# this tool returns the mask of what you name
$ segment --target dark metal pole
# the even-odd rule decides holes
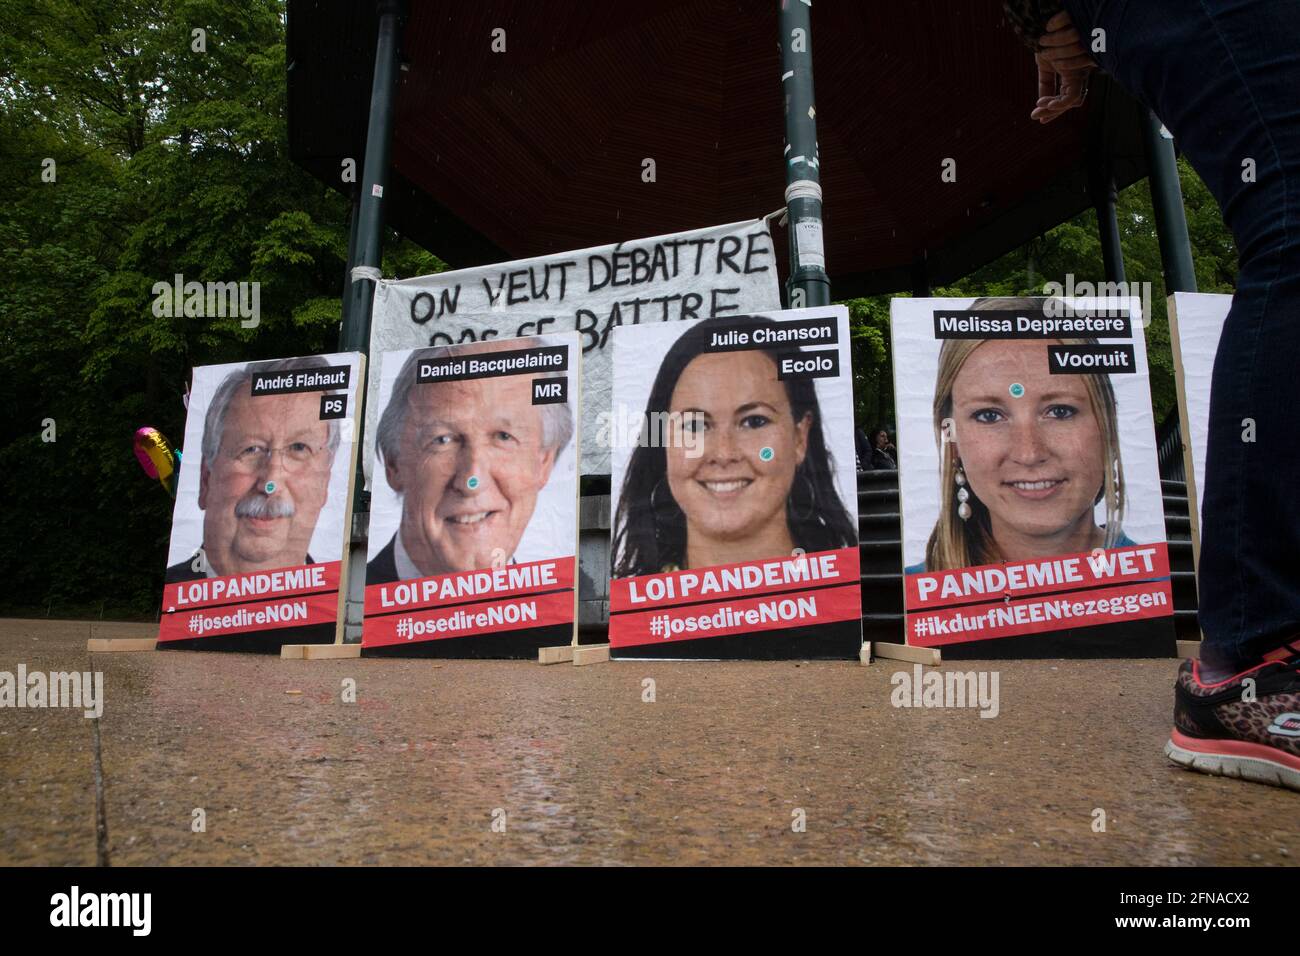
[[[822,200],[815,116],[810,4],[807,0],[780,0],[779,24],[781,35],[782,83],[785,101],[785,144],[786,200],[790,229],[790,307],[811,307],[829,305],[830,285],[826,270],[822,229]]]
[[[352,301],[352,286],[351,271],[357,264],[357,243],[360,201],[360,190],[354,184],[349,217],[349,239],[342,297],[342,318],[338,340],[338,351],[347,351],[345,340],[346,331],[348,327]]]
[[[1117,214],[1117,189],[1109,164],[1104,163],[1095,168],[1092,189],[1093,199],[1098,222],[1099,235],[1106,281],[1114,283],[1126,282],[1126,273]]]
[[[344,351],[360,351],[368,356],[374,283],[373,279],[354,276],[354,270],[364,268],[377,273],[382,261],[383,203],[388,174],[389,158],[394,119],[403,3],[399,0],[382,0],[377,4],[379,20],[363,170],[354,207],[347,292],[343,305],[343,323],[339,347]],[[365,492],[362,456],[357,455],[354,513],[369,513],[369,495]],[[364,398],[366,391],[364,387],[359,392],[357,443],[362,443],[364,428]],[[367,366],[367,377],[375,372]],[[359,529],[354,529],[354,536],[359,536]]]
[[[928,298],[932,294],[927,265],[927,258],[923,256],[914,262],[911,271],[912,297],[917,298]]]
[[[1182,202],[1181,191],[1173,142],[1156,116],[1148,111],[1143,130],[1145,151],[1149,170],[1150,187],[1167,293],[1178,291],[1195,292],[1197,288],[1185,212]]]
[[[356,267],[379,268],[382,260],[383,200],[387,182],[390,149],[394,120],[402,9],[401,0],[381,0],[378,5],[379,21],[374,70],[357,222]],[[343,350],[368,352],[374,282],[370,279],[351,277],[350,301],[346,307],[342,340]]]

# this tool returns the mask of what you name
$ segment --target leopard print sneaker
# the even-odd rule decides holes
[[[1268,661],[1218,683],[1203,683],[1198,661],[1183,661],[1175,687],[1174,727],[1164,751],[1171,760],[1189,769],[1300,790],[1300,654],[1285,659]]]

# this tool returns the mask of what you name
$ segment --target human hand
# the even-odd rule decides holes
[[[1038,100],[1030,118],[1044,124],[1083,104],[1088,90],[1088,74],[1096,67],[1086,51],[1067,13],[1060,12],[1047,21],[1047,31],[1039,42],[1040,51],[1035,54],[1038,76]]]
[[[1049,19],[1045,25],[1046,31],[1038,42],[1038,52],[1053,68],[1059,74],[1090,70],[1096,67],[1084,45],[1068,14],[1063,10]]]
[[[1036,55],[1038,64],[1039,96],[1035,107],[1031,112],[1031,118],[1043,124],[1053,121],[1070,110],[1082,105],[1088,95],[1089,71],[1079,71],[1060,75]]]

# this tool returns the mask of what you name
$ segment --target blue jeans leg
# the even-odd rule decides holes
[[[1213,373],[1198,585],[1204,657],[1227,664],[1248,663],[1300,632],[1300,334],[1300,3],[1295,0],[1066,0],[1072,17],[1086,44],[1097,27],[1105,31],[1106,51],[1097,58],[1108,73],[1159,116],[1219,203],[1239,251],[1237,290],[1221,337]]]

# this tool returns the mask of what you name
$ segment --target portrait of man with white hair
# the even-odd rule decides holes
[[[573,441],[574,421],[566,386],[568,344],[556,345],[545,336],[424,348],[405,355],[386,353],[385,362],[402,361],[377,421],[375,483],[385,482],[401,505],[396,529],[370,557],[366,586],[511,565],[560,456]],[[572,554],[573,543],[555,540],[556,553]],[[384,540],[372,538],[372,549]]]
[[[294,391],[254,389],[255,380],[292,382],[300,372],[321,380],[338,375],[324,356],[311,356],[250,363],[232,368],[217,385],[204,413],[201,443],[197,448],[187,443],[184,465],[198,464],[197,508],[202,512],[202,542],[166,570],[165,581],[171,583],[227,576],[316,563],[309,549],[321,513],[329,497],[331,475],[339,449],[342,417],[323,418],[322,395],[347,395],[347,391],[314,388]],[[186,505],[178,502],[178,519]],[[339,560],[338,553],[322,559]]]

